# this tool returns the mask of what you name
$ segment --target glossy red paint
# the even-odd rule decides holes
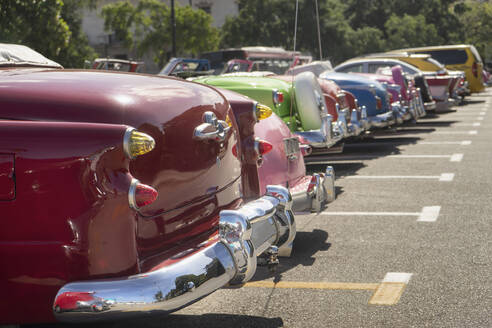
[[[219,210],[227,208],[235,208],[241,203],[240,184],[242,171],[250,173],[258,169],[244,160],[244,166],[232,153],[232,146],[238,142],[238,128],[233,117],[231,130],[222,142],[193,139],[194,128],[202,123],[204,111],[213,112],[219,120],[227,121],[233,115],[226,99],[210,87],[170,78],[110,72],[55,70],[20,68],[0,70],[0,156],[1,174],[11,171],[9,158],[14,158],[15,184],[15,199],[0,202],[2,217],[0,221],[0,289],[10,297],[0,300],[0,323],[53,322],[51,307],[54,297],[59,288],[69,281],[130,275],[152,269],[157,259],[163,259],[177,252],[176,244],[193,246],[198,240],[206,240],[216,233]],[[151,135],[157,144],[154,150],[131,161],[125,155],[122,148],[125,131],[130,126]],[[132,177],[158,190],[158,198],[138,213],[129,208],[128,193]],[[13,183],[7,174],[8,189],[1,189],[8,194]],[[247,194],[254,187],[252,183],[246,186]]]
[[[15,197],[15,187],[14,174],[15,176],[14,167],[14,154],[0,154],[0,201],[4,201],[13,200]]]
[[[259,155],[255,149],[255,127],[257,123],[256,119],[254,106],[256,102],[245,96],[229,90],[216,88],[226,97],[232,108],[232,114],[234,117],[234,122],[238,125],[239,137],[239,142],[237,143],[236,152],[239,147],[239,153],[242,161],[241,176],[243,196],[246,199],[253,199],[258,197],[265,192],[260,192],[260,183],[258,175],[258,165]]]
[[[284,143],[284,138],[293,138],[295,137],[283,121],[276,115],[271,116],[259,122],[255,127],[255,135],[261,139],[268,140],[273,146],[272,150],[263,156],[263,162],[258,171],[261,189],[261,193],[265,193],[267,185],[276,184],[286,186],[291,186],[296,184],[298,180],[303,178],[306,174],[304,160],[300,151],[296,154],[296,158],[288,159],[285,152]]]

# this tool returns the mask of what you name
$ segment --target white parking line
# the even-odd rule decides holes
[[[450,135],[456,135],[463,134],[474,135],[478,134],[478,131],[476,130],[470,130],[468,131],[435,131],[431,133],[435,134]]]
[[[464,155],[459,153],[455,154],[453,154],[450,159],[451,162],[461,162],[461,159],[462,161]]]
[[[486,113],[487,112],[483,111],[479,113],[480,116],[484,116]]]
[[[477,120],[484,120],[484,117],[478,117]]]
[[[455,174],[453,173],[442,173],[439,179],[439,181],[444,182],[449,182],[453,181]]]
[[[477,122],[475,123],[463,123],[453,124],[453,127],[462,126],[470,126],[477,127],[481,125],[481,123]]]
[[[438,218],[441,207],[439,206],[429,206],[423,208],[422,212],[417,220],[417,221],[422,222],[435,222]]]
[[[389,155],[385,157],[390,158],[450,158],[451,163],[452,162],[459,162],[463,159],[463,154],[457,153],[450,155]]]
[[[411,273],[388,272],[385,276],[382,282],[404,283],[406,284],[408,284],[412,275]]]
[[[356,175],[344,177],[344,179],[436,179],[440,181],[447,182],[453,181],[454,177],[454,173],[443,173],[439,176],[397,176],[393,175],[383,176],[374,176],[360,175]]]
[[[456,144],[457,145],[466,146],[471,145],[472,141],[468,140],[463,140],[465,141],[445,141],[427,142],[419,142],[416,144],[423,145],[452,145]]]
[[[369,301],[369,304],[374,305],[394,305],[398,303],[406,287],[409,282],[412,275],[411,273],[405,273],[391,272],[386,274],[386,276],[378,287]]]
[[[368,155],[364,155],[350,156],[341,155],[339,156],[333,156],[306,158],[305,163],[309,165],[322,164],[333,162],[341,163],[342,162],[349,162],[367,160],[376,159],[381,156]],[[451,162],[458,162],[462,160],[464,154],[456,153],[451,155],[386,155],[385,158],[397,158],[401,159],[412,158],[449,158]]]
[[[422,222],[435,222],[438,218],[441,207],[439,206],[424,206],[421,212],[334,212],[324,211],[319,213],[319,215],[332,216],[414,216],[418,217],[417,221]],[[295,213],[300,215],[303,213]]]
[[[320,215],[333,216],[420,216],[421,212],[328,212],[324,211],[320,213]]]

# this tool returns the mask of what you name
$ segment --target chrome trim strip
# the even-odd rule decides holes
[[[129,159],[133,159],[134,157],[131,155],[129,142],[131,137],[132,132],[137,129],[130,127],[128,127],[125,132],[123,140],[123,149],[125,154]]]
[[[374,116],[372,116],[368,117],[368,121],[370,122],[371,126],[371,127],[382,128],[390,126],[395,124],[395,118],[393,112],[394,111],[390,111],[385,113]]]
[[[253,106],[253,115],[257,123],[259,122],[259,120],[257,116],[257,108],[258,102],[254,101]]]
[[[137,206],[135,196],[136,198],[136,188],[139,183],[139,180],[132,178],[128,194],[128,199],[130,208],[137,211],[139,210],[139,207]]]

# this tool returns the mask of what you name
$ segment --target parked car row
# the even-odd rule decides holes
[[[7,296],[1,300],[0,325],[39,322],[84,322],[127,318],[152,313],[169,313],[192,303],[226,285],[242,284],[252,278],[258,265],[276,266],[281,256],[290,256],[296,235],[295,211],[321,211],[325,205],[335,200],[335,172],[331,166],[307,176],[303,157],[317,153],[341,152],[345,142],[384,129],[415,121],[437,107],[440,101],[451,104],[450,97],[467,86],[461,73],[450,74],[442,69],[434,74],[406,71],[407,61],[385,62],[374,70],[347,73],[327,62],[311,62],[311,57],[274,48],[255,47],[238,49],[227,54],[243,54],[241,58],[228,58],[229,73],[218,75],[206,60],[173,59],[159,75],[135,74],[140,62],[105,59],[97,60],[93,68],[106,70],[67,70],[33,50],[20,45],[0,44],[0,136],[0,209],[3,215],[0,225],[0,286]],[[191,81],[163,75],[195,77]]]

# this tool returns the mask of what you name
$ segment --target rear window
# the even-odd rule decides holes
[[[340,72],[348,73],[351,72],[362,73],[363,71],[363,65],[361,64],[353,64],[355,65],[351,65],[340,68],[335,71]]]
[[[429,54],[435,59],[439,62],[445,65],[461,64],[465,64],[468,60],[468,56],[466,50],[462,49],[448,49],[450,50],[428,51],[423,52]]]

